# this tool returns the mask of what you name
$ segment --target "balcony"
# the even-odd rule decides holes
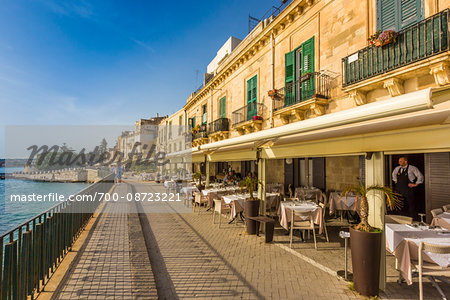
[[[208,143],[208,138],[206,125],[201,125],[199,130],[194,132],[192,132],[192,147],[195,147],[204,144]]]
[[[262,103],[253,102],[237,110],[232,113],[232,126],[234,130],[236,130],[239,134],[243,135],[243,134],[261,130],[262,124],[263,119],[262,119],[264,107]]]
[[[448,71],[448,61],[450,57],[449,48],[450,39],[448,22],[450,9],[446,9],[399,32],[395,42],[379,47],[372,45],[360,50],[353,54],[343,58],[343,89],[348,92],[353,91],[358,105],[364,103],[364,93],[381,86],[388,89],[392,97],[403,93],[402,82],[406,79],[416,77],[421,74],[432,74],[438,86],[450,83]]]
[[[324,114],[326,105],[330,96],[331,79],[328,75],[318,72],[306,74],[296,81],[289,83],[283,88],[278,90],[271,95],[274,100],[274,116],[278,117],[284,125],[293,120],[296,121],[304,119],[307,111],[310,111],[312,115],[320,115]]]
[[[212,143],[213,142],[221,140],[228,138],[229,132],[229,119],[227,118],[220,118],[208,124],[208,135]]]

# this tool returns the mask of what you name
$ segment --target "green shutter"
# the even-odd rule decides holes
[[[302,73],[301,72],[302,78],[302,101],[309,99],[313,96],[315,92],[314,90],[315,85],[313,73],[315,69],[314,67],[315,61],[314,57],[315,53],[314,46],[314,36],[301,45],[302,51],[302,56],[301,54],[302,59],[301,63]],[[311,73],[312,76],[309,79],[306,75]]]
[[[399,9],[398,1],[402,0],[377,0],[377,26],[378,30],[382,30],[382,31],[390,29],[399,30],[400,25],[398,21]]]
[[[422,9],[421,0],[401,0],[400,19],[401,25],[401,29],[418,22],[418,21],[422,20],[423,16],[422,15]]]
[[[192,117],[191,121],[192,119],[191,123],[192,121],[192,127],[193,129],[196,125],[196,118],[195,116],[193,117]]]
[[[226,118],[226,97],[224,97],[219,100],[219,118]]]
[[[294,86],[295,76],[295,50],[285,54],[285,92],[284,105],[285,107],[291,105],[295,102],[295,90]]]
[[[255,76],[247,81],[247,120],[252,120],[254,115],[255,117],[257,113],[257,77],[255,74]]]

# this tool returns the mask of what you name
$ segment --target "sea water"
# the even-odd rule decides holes
[[[29,195],[33,194],[46,195],[53,193],[67,197],[70,195],[75,194],[89,185],[85,183],[68,183],[42,182],[26,180],[10,179],[0,180],[0,235],[10,230],[43,212],[58,204],[59,202],[44,201],[38,202],[12,202],[10,196],[13,195]],[[10,173],[24,170],[20,168],[0,168],[0,173]]]

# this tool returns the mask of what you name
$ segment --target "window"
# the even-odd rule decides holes
[[[311,98],[314,94],[315,87],[314,76],[309,76],[309,74],[313,73],[315,64],[314,61],[315,50],[314,43],[314,37],[312,37],[297,48],[292,51],[285,54],[285,107]]]
[[[179,116],[179,124],[178,131],[178,135],[181,135],[182,134],[183,122],[183,116]]]
[[[255,75],[255,76],[248,80],[247,83],[247,120],[249,120],[253,119],[253,117],[257,115],[257,75]]]
[[[206,104],[202,106],[202,124],[206,124],[207,122],[207,106]]]
[[[167,138],[171,139],[172,137],[172,121],[170,121],[168,125],[169,125],[169,137]]]
[[[219,118],[226,118],[226,97],[221,97],[223,98],[219,99]]]
[[[423,15],[422,0],[377,0],[377,29],[382,31],[392,29],[399,31],[423,19]]]
[[[191,118],[191,126],[193,129],[196,125],[196,117],[195,116]]]

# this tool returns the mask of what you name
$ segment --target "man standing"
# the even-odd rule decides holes
[[[393,170],[392,177],[395,184],[394,191],[401,195],[403,202],[402,214],[415,218],[417,213],[416,211],[415,194],[415,189],[418,185],[423,183],[424,177],[417,167],[410,165],[408,165],[408,161],[406,157],[399,157],[399,165]]]

